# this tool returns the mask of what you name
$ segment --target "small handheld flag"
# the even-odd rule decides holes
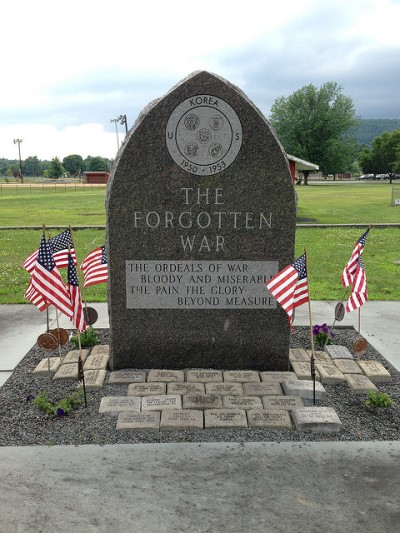
[[[358,240],[355,245],[353,249],[352,254],[344,269],[342,273],[342,283],[343,287],[347,287],[353,283],[353,278],[357,268],[359,256],[363,253],[369,231],[369,228]]]
[[[293,313],[295,308],[309,301],[309,294],[307,277],[306,258],[305,254],[279,272],[266,283],[266,287],[282,307],[287,314],[290,326],[292,329]]]

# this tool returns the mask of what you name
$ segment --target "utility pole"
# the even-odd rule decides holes
[[[124,115],[120,115],[118,118],[118,120],[121,125],[125,124],[125,132],[126,136],[128,132],[127,118],[125,113]]]
[[[21,139],[14,139],[13,142],[14,144],[18,144],[19,158],[19,165],[20,171],[21,183],[23,183],[23,178],[22,165],[21,156],[20,145],[23,140]]]
[[[120,120],[117,118],[113,119],[110,119],[111,124],[112,123],[115,123],[115,127],[117,140],[117,145],[119,151],[120,146],[119,141],[119,137],[118,133],[117,122]]]

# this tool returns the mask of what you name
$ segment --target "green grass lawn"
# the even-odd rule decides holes
[[[105,224],[105,188],[67,190],[36,190],[32,193],[27,186],[24,191],[9,191],[0,195],[0,226],[40,226],[44,223],[48,226],[56,225],[71,226]],[[296,188],[299,198],[299,218],[313,219],[317,223],[363,223],[400,222],[400,207],[390,207],[391,187],[388,183],[377,184],[365,183],[328,183]],[[350,256],[355,242],[364,231],[359,228],[298,228],[296,232],[296,256],[301,255],[306,246],[308,258],[311,299],[340,299],[344,293],[340,280],[342,270]],[[371,300],[400,300],[400,264],[395,262],[400,260],[400,228],[372,228],[365,247],[364,260],[366,267],[369,296]],[[0,303],[25,303],[23,295],[29,280],[29,275],[21,266],[24,259],[39,246],[41,232],[32,230],[0,230]],[[89,229],[73,232],[79,262],[93,249],[105,243],[105,231]],[[106,283],[87,288],[86,301],[106,301]],[[48,236],[54,236],[58,231],[53,229]]]

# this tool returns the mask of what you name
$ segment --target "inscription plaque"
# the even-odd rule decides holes
[[[158,261],[152,260],[146,261],[126,260],[126,296],[128,309],[270,309],[276,307],[276,301],[265,287],[265,283],[278,271],[278,263],[274,261]]]

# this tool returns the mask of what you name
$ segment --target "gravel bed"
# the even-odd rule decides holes
[[[116,432],[116,419],[98,412],[102,396],[127,395],[127,384],[108,384],[108,375],[101,390],[89,391],[88,407],[81,405],[66,417],[54,417],[46,415],[27,399],[29,394],[39,394],[48,389],[48,377],[35,375],[31,372],[46,355],[36,344],[28,353],[5,384],[0,389],[0,446],[111,444],[117,443],[188,442],[303,441],[371,441],[398,440],[400,436],[400,375],[371,345],[362,358],[381,362],[393,377],[391,382],[376,385],[379,390],[390,394],[394,402],[391,408],[367,408],[364,404],[366,396],[353,394],[347,384],[324,385],[327,392],[327,400],[317,401],[317,405],[334,407],[343,425],[341,431],[336,434],[301,432],[294,430],[244,429],[211,429],[191,431]],[[68,396],[77,388],[77,381],[51,382],[51,398],[58,399]],[[291,337],[291,348],[310,348],[309,327],[296,327]],[[351,349],[357,332],[352,328],[337,328],[335,342]],[[98,330],[101,345],[108,343],[108,330]],[[69,341],[62,349],[63,354],[75,348]],[[312,400],[303,400],[305,405],[312,405]]]

